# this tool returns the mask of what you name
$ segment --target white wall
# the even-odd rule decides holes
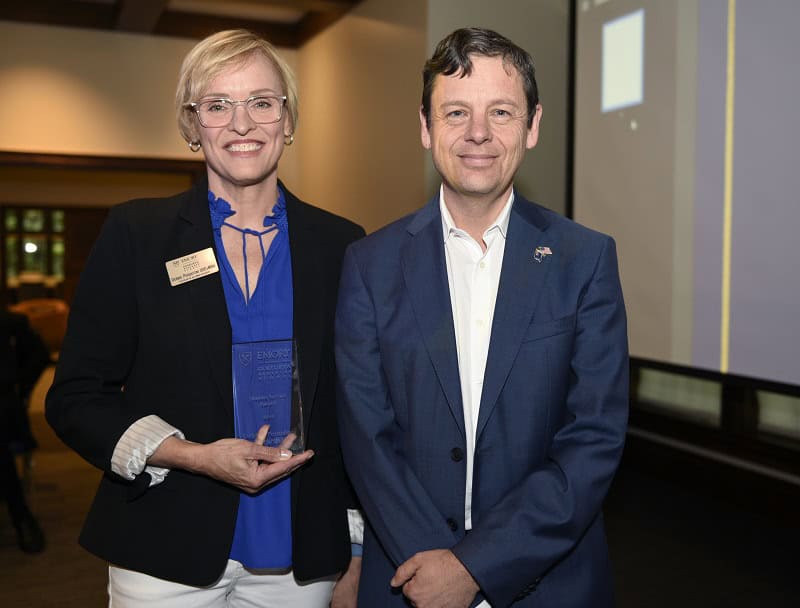
[[[370,231],[421,206],[439,184],[419,139],[418,107],[420,103],[422,66],[438,40],[458,26],[477,25],[495,28],[534,54],[545,115],[538,147],[529,153],[518,178],[519,189],[527,196],[558,210],[564,210],[567,67],[567,0],[366,0],[299,50],[279,49],[299,76],[300,116],[295,144],[286,150],[278,171],[281,177],[298,196],[362,223]],[[178,135],[173,112],[173,99],[180,62],[195,40],[12,23],[0,21],[4,52],[0,56],[0,88],[4,98],[0,108],[0,151],[198,160]],[[8,173],[0,175],[0,187],[11,187]],[[69,199],[83,200],[79,189]]]
[[[0,89],[4,98],[0,108],[0,151],[122,157],[180,159],[201,159],[201,155],[192,153],[178,133],[173,106],[179,68],[184,56],[196,44],[196,40],[4,22],[0,21],[0,37],[3,41],[3,51],[0,55]],[[296,174],[296,160],[290,152],[282,160],[280,173],[288,178]],[[294,68],[298,52],[281,48],[281,53]]]
[[[563,213],[566,207],[566,184],[568,65],[569,39],[568,0],[436,0],[428,0],[427,52],[429,57],[439,40],[457,28],[474,26],[492,29],[509,38],[533,55],[543,115],[537,147],[529,151],[517,177],[516,185],[524,196],[550,208]],[[426,166],[426,191],[430,196],[438,187],[439,181],[431,162]]]
[[[420,145],[417,112],[421,87],[421,71],[425,58],[425,0],[365,0],[333,26],[307,43],[300,51],[299,66],[301,102],[299,124],[294,147],[299,154],[301,179],[291,186],[300,196],[315,204],[338,212],[358,222],[371,231],[421,206],[424,201],[424,150]]]
[[[0,22],[0,36],[3,40],[4,51],[0,56],[0,83],[2,87],[4,103],[0,105],[0,146],[3,150],[47,153],[176,158],[193,157],[177,133],[172,107],[180,62],[195,41],[68,28]]]

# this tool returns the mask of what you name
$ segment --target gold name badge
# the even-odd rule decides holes
[[[171,286],[177,286],[190,281],[215,273],[219,271],[218,265],[212,248],[210,247],[203,250],[172,260],[166,262],[166,268],[168,273]]]

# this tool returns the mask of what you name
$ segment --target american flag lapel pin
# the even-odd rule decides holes
[[[552,255],[552,252],[550,248],[545,246],[537,246],[534,252],[533,258],[537,263],[541,263],[546,256]]]

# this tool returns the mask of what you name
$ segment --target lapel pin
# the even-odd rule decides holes
[[[541,263],[546,256],[552,255],[552,251],[549,247],[537,246],[534,252],[533,258],[536,262]]]

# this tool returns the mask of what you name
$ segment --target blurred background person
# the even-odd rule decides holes
[[[49,354],[42,340],[31,327],[26,316],[2,309],[0,313],[0,491],[6,500],[9,514],[16,531],[19,549],[29,553],[38,553],[45,549],[45,538],[42,530],[28,506],[15,461],[15,454],[29,452],[37,446],[32,435],[28,418],[27,403],[32,390],[49,361]]]
[[[278,163],[286,145],[293,143],[298,113],[296,83],[289,67],[269,43],[244,29],[216,33],[197,44],[185,58],[177,85],[176,106],[179,130],[193,151],[203,150],[208,174],[189,191],[170,198],[132,201],[112,209],[83,272],[75,297],[59,364],[46,407],[48,421],[64,441],[105,473],[79,541],[85,548],[109,562],[109,592],[113,606],[354,606],[360,558],[351,558],[351,540],[358,540],[357,525],[348,530],[348,509],[354,501],[343,469],[335,416],[333,318],[344,247],[364,233],[357,225],[298,200],[277,178]],[[264,447],[268,429],[262,426],[254,441],[235,435],[234,406],[232,345],[289,338],[297,343],[307,451],[291,456],[285,445]],[[169,271],[176,266],[192,276],[179,279]]]

